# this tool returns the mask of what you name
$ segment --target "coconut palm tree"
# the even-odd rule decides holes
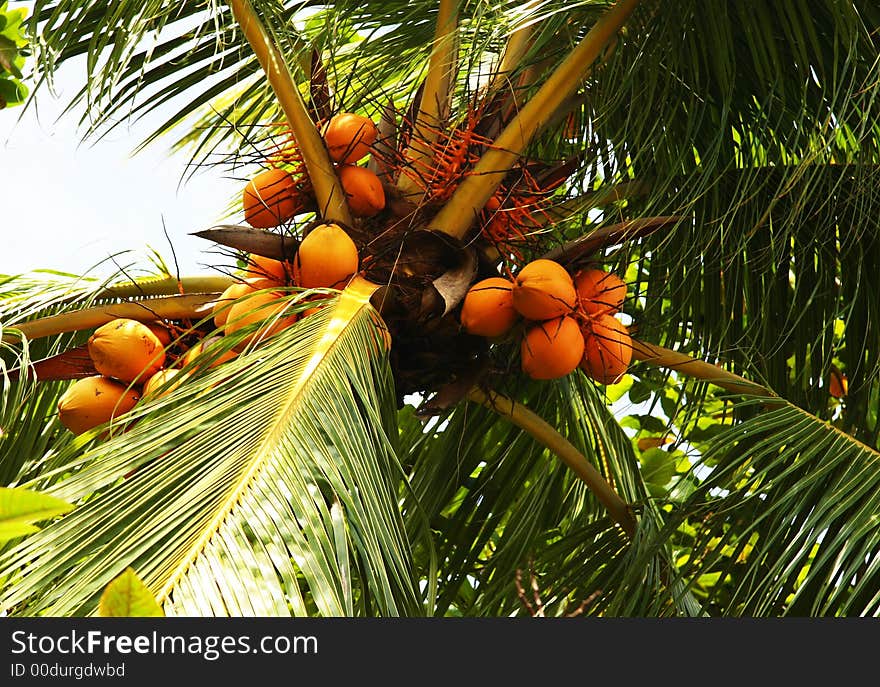
[[[439,1],[306,3],[259,0],[93,3],[82,0],[43,0],[36,3],[31,30],[42,80],[67,59],[86,55],[88,134],[99,138],[121,120],[162,106],[178,108],[149,140],[169,136],[192,152],[193,166],[250,177],[271,165],[294,172],[306,199],[294,217],[266,230],[246,226],[234,205],[229,224],[199,232],[226,252],[215,274],[178,276],[161,267],[104,281],[64,275],[18,275],[2,281],[3,393],[0,397],[0,462],[6,502],[51,497],[57,509],[30,507],[34,533],[17,532],[0,553],[1,608],[18,616],[95,614],[107,584],[131,567],[166,615],[637,615],[877,615],[880,611],[880,276],[880,103],[880,10],[871,0],[803,0],[769,3],[732,0],[644,0],[502,3]],[[360,250],[360,275],[340,290],[284,287],[290,313],[318,310],[262,342],[221,336],[211,350],[241,353],[222,365],[190,363],[185,384],[141,399],[130,412],[76,436],[60,424],[55,404],[74,378],[96,374],[83,346],[96,327],[115,318],[161,319],[174,327],[169,360],[214,333],[214,305],[247,254],[294,261],[302,241],[321,222],[344,227]],[[548,380],[523,372],[524,338],[535,324],[523,318],[502,336],[487,338],[463,330],[460,309],[472,284],[489,277],[515,278],[534,259],[552,260],[572,275],[591,267],[615,273],[627,283],[619,322],[627,326],[627,374],[608,378],[588,364]],[[368,218],[353,212],[320,128],[337,112],[362,113],[378,125],[367,168],[382,180],[386,207]],[[611,350],[593,315],[580,312],[587,348]]]

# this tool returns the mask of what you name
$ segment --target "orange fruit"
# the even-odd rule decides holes
[[[294,261],[294,280],[297,285],[304,288],[329,288],[342,289],[359,269],[359,260],[357,247],[345,231],[338,225],[330,223],[316,226],[301,242]]]
[[[325,124],[321,128],[321,132],[332,160],[338,163],[347,164],[354,164],[368,154],[378,135],[378,129],[372,120],[364,116],[348,112],[343,112],[334,116]]]
[[[580,305],[586,314],[596,315],[604,313],[613,314],[620,311],[625,300],[627,291],[626,283],[615,274],[594,267],[578,271],[573,278]]]
[[[246,221],[252,226],[258,228],[276,227],[294,216],[301,208],[294,180],[290,173],[282,169],[272,168],[259,173],[249,180],[243,191],[242,202]]]
[[[88,353],[96,369],[101,375],[114,378],[127,383],[146,380],[162,367],[166,357],[164,347],[160,340],[146,324],[128,318],[117,318],[96,329],[87,342]]]
[[[526,334],[521,343],[521,364],[523,371],[533,379],[544,380],[560,378],[574,371],[581,362],[584,352],[584,337],[577,322],[571,317],[563,316],[542,322],[531,328]]]
[[[467,333],[492,338],[500,337],[509,332],[519,317],[519,313],[514,309],[512,292],[513,284],[510,280],[499,277],[492,277],[477,282],[469,289],[463,301],[460,317],[461,324]]]
[[[577,302],[577,295],[572,278],[562,265],[554,261],[543,259],[537,259],[525,265],[515,277],[512,294],[514,308],[526,318],[539,321],[547,320],[569,314],[574,308]]]
[[[627,328],[621,322],[608,313],[599,315],[587,322],[584,329],[585,349],[580,367],[590,377],[602,384],[616,383],[627,370],[632,357],[632,341]]]
[[[637,448],[642,452],[647,451],[653,448],[658,448],[671,442],[674,440],[669,436],[662,436],[658,437],[644,437],[637,440]]]
[[[144,385],[143,390],[143,395],[145,396],[156,393],[156,390],[179,375],[180,370],[172,368],[166,368],[156,372]],[[175,389],[183,379],[181,378],[174,384],[168,387],[158,395],[160,396],[164,395]]]
[[[172,333],[170,329],[162,323],[158,321],[153,321],[151,322],[145,322],[146,326],[155,334],[163,347],[167,347],[172,341]]]
[[[140,398],[138,393],[122,384],[100,375],[78,379],[72,383],[60,398],[57,404],[60,422],[69,430],[77,435],[102,424],[132,409]]]
[[[287,285],[292,274],[292,265],[288,262],[284,262],[255,254],[249,254],[248,257],[246,271],[249,278],[264,279],[268,279],[280,285]]]
[[[213,309],[212,311],[214,323],[217,328],[221,328],[225,325],[231,305],[235,300],[247,294],[258,290],[271,288],[280,285],[273,280],[258,278],[249,278],[242,282],[237,282],[228,286],[213,304]]]
[[[378,176],[367,168],[354,165],[341,165],[337,170],[350,209],[354,215],[366,217],[374,216],[385,207],[385,193]]]
[[[231,336],[243,329],[259,325],[255,331],[249,333],[240,343],[235,346],[235,350],[240,350],[250,342],[256,339],[265,339],[292,325],[297,319],[297,315],[293,313],[287,315],[283,314],[287,308],[288,302],[277,293],[273,292],[253,293],[236,302],[230,307],[224,329],[225,336]]]
[[[840,399],[846,396],[848,392],[848,383],[847,376],[840,371],[836,366],[832,366],[831,373],[829,380],[829,394],[836,399]]]
[[[213,368],[227,361],[237,358],[237,353],[232,350],[228,350],[220,354],[210,350],[212,345],[222,337],[212,337],[211,336],[204,339],[192,345],[180,359],[180,367],[184,368],[190,365],[201,357],[205,360],[210,359],[209,367]]]

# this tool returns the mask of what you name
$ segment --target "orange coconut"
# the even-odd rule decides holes
[[[349,207],[353,214],[357,216],[370,217],[375,215],[385,207],[386,200],[383,187],[377,175],[367,168],[354,165],[341,165],[338,169],[339,179],[344,190]]]
[[[654,448],[658,448],[672,442],[674,440],[669,436],[662,436],[658,437],[646,437],[640,438],[637,442],[637,447],[640,451],[644,452]]]
[[[248,343],[256,338],[265,339],[292,325],[297,319],[296,313],[284,314],[288,301],[275,292],[260,292],[248,296],[234,303],[229,310],[224,329],[225,336],[231,336],[246,328],[251,330],[254,326],[261,325],[254,331],[249,333],[234,349],[240,350]]]
[[[368,118],[354,113],[343,112],[334,116],[320,129],[332,161],[352,165],[369,153],[370,147],[375,141],[378,134],[378,130],[374,122]]]
[[[315,304],[301,311],[300,317],[302,318],[309,317],[328,305],[330,301],[330,294],[317,294],[306,298],[298,299],[298,305]]]
[[[846,375],[839,370],[836,366],[832,366],[831,373],[829,380],[829,395],[836,399],[840,399],[846,396],[848,392],[848,380]]]
[[[284,262],[255,254],[249,254],[247,261],[246,271],[248,278],[255,279],[267,279],[280,285],[284,285],[288,283],[292,274],[292,264],[288,262]]]
[[[297,285],[304,288],[343,288],[358,270],[359,262],[357,247],[345,231],[337,225],[331,223],[318,225],[304,238],[298,249],[294,264],[294,279]]]
[[[632,357],[632,341],[626,326],[607,312],[594,317],[585,325],[584,332],[585,346],[583,358],[580,367],[589,376],[602,384],[615,384],[627,370]]]
[[[158,321],[154,321],[150,322],[145,322],[146,326],[154,333],[163,347],[167,347],[172,342],[172,331],[165,325]]]
[[[172,368],[165,368],[157,372],[144,384],[143,391],[144,396],[155,394],[157,389],[169,382],[180,374],[180,370]],[[178,387],[182,380],[182,376],[173,384],[162,391],[159,395],[160,397]]]
[[[521,343],[521,363],[523,371],[533,379],[544,380],[560,378],[575,370],[582,359],[584,351],[584,338],[577,321],[570,317],[564,316],[542,322],[531,328],[526,334]]]
[[[519,316],[513,305],[512,291],[513,283],[509,280],[498,276],[479,281],[471,287],[464,298],[460,318],[463,327],[468,333],[491,338],[501,337],[511,330]]]
[[[87,348],[96,370],[101,374],[128,383],[137,380],[144,381],[161,368],[165,360],[165,350],[160,340],[147,325],[135,320],[124,318],[117,318],[96,329],[88,341]]]
[[[77,435],[102,424],[132,409],[141,397],[137,392],[120,383],[100,375],[78,379],[71,384],[60,398],[57,406],[61,423],[72,432]]]
[[[392,336],[389,328],[379,313],[375,310],[371,310],[370,315],[372,321],[376,328],[377,338],[380,340],[384,347],[383,353],[384,352],[390,351],[393,343]]]
[[[584,312],[591,315],[596,315],[604,313],[613,314],[620,311],[626,297],[627,289],[626,283],[615,274],[595,267],[578,271],[573,278],[580,305]]]
[[[242,202],[246,221],[253,227],[262,228],[276,227],[294,216],[301,208],[294,180],[290,173],[282,169],[272,168],[258,173],[247,183],[243,191]]]
[[[227,287],[217,300],[213,302],[213,308],[212,312],[215,326],[221,328],[225,325],[232,302],[241,297],[247,294],[258,290],[269,289],[279,286],[278,282],[270,279],[258,278],[249,278],[241,282],[237,282]]]
[[[577,295],[572,278],[562,265],[554,261],[543,259],[537,259],[525,265],[516,276],[512,293],[514,308],[527,319],[542,321],[566,315],[573,310],[577,301]]]
[[[220,340],[221,337],[206,337],[206,338],[192,345],[181,358],[179,363],[181,368],[185,368],[201,358],[205,361],[210,360],[209,367],[213,368],[223,363],[236,358],[238,354],[234,351],[230,350],[220,353],[211,349],[214,343]]]

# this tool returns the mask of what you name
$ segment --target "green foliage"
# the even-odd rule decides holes
[[[556,191],[559,221],[543,227],[544,249],[623,220],[660,215],[679,218],[653,234],[624,240],[586,257],[624,276],[630,288],[623,312],[639,339],[691,355],[765,385],[775,396],[743,399],[687,374],[636,361],[620,385],[597,386],[579,372],[561,380],[535,384],[516,374],[516,344],[495,344],[486,382],[554,425],[631,508],[639,524],[630,538],[596,498],[541,442],[488,409],[462,401],[432,418],[396,405],[388,361],[367,356],[376,334],[365,311],[351,323],[307,385],[293,393],[326,321],[309,319],[226,368],[197,378],[182,394],[137,409],[108,440],[73,439],[51,418],[63,385],[7,376],[9,370],[74,344],[75,335],[2,347],[0,471],[5,483],[24,483],[76,504],[77,509],[2,552],[3,606],[18,615],[90,613],[118,571],[131,564],[168,614],[512,616],[516,615],[879,615],[880,523],[880,282],[880,60],[876,57],[880,11],[873,0],[803,0],[753,4],[726,0],[645,0],[571,103],[575,128],[561,136],[562,113],[528,151],[537,159],[578,161],[572,177]],[[29,24],[45,79],[64,61],[85,54],[89,77],[75,100],[88,100],[89,135],[102,135],[129,114],[177,105],[155,136],[172,131],[199,161],[220,160],[235,169],[260,159],[253,147],[280,112],[222,2],[40,0]],[[436,2],[344,2],[322,5],[264,0],[254,3],[306,93],[313,50],[326,65],[337,106],[376,114],[388,101],[406,110],[423,75],[436,15]],[[454,96],[459,111],[496,64],[512,28],[533,26],[532,40],[504,86],[521,102],[538,88],[609,3],[460,3],[460,70]],[[57,274],[50,281],[21,276],[0,282],[0,321],[6,327],[101,300],[98,285]],[[832,365],[848,374],[848,393],[839,399],[828,394]]]
[[[129,567],[120,575],[108,584],[101,596],[99,603],[99,617],[163,617],[164,613],[153,595],[133,569]]]
[[[25,63],[25,57],[29,54],[27,48],[27,41],[23,33],[23,23],[28,12],[25,8],[9,9],[7,0],[0,3],[0,109],[21,104],[27,98],[28,90],[23,81],[24,77],[21,70]]]
[[[40,530],[34,523],[49,520],[72,510],[73,506],[67,502],[49,495],[21,488],[0,487],[0,544]]]

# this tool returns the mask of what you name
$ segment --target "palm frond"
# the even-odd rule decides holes
[[[530,570],[560,595],[551,602],[562,613],[590,597],[589,614],[638,615],[655,606],[667,608],[665,612],[695,614],[699,606],[686,594],[673,594],[665,587],[675,576],[660,574],[671,564],[668,555],[656,552],[647,564],[639,551],[656,543],[648,534],[662,529],[663,520],[649,502],[629,440],[610,415],[603,399],[584,378],[574,375],[556,385],[533,385],[527,390],[520,388],[517,395],[533,410],[556,425],[642,515],[635,537],[631,540],[572,471],[520,429],[486,408],[469,404],[434,419],[423,429],[408,412],[401,423],[411,447],[407,459],[413,492],[437,536],[437,551],[446,574],[438,581],[438,614],[494,616],[529,613],[517,588],[518,580]],[[548,562],[557,555],[573,564],[557,566]],[[574,560],[579,561],[580,570],[572,570]]]
[[[424,612],[396,499],[400,468],[388,437],[387,412],[380,409],[393,397],[370,306],[345,294],[339,301],[223,367],[191,380],[176,391],[132,411],[103,441],[92,432],[81,437],[33,482],[52,484],[46,492],[78,504],[75,511],[4,554],[0,562],[7,585],[0,605],[11,613],[80,615],[94,612],[101,589],[130,564],[158,597],[168,615],[417,615]]]
[[[794,406],[788,405],[755,415],[714,438],[693,470],[706,475],[688,498],[671,505],[667,525],[656,541],[669,542],[687,552],[680,565],[681,578],[713,614],[768,616],[793,615],[880,615],[880,526],[877,519],[880,512],[880,454],[844,432]]]

